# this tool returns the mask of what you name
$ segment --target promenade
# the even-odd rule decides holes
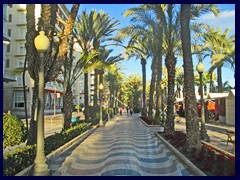
[[[206,123],[206,126],[207,132],[210,138],[210,143],[224,150],[226,149],[227,139],[226,130],[234,131],[235,133],[235,126],[228,125],[217,122],[209,122],[211,123]],[[44,126],[45,130],[45,137],[46,137],[62,130],[63,124],[63,119],[62,114],[58,114],[54,117],[53,115],[45,116]],[[186,122],[185,118],[179,117],[177,117],[175,123],[175,130],[177,131],[181,131],[186,132]],[[233,151],[233,145],[230,143],[228,147],[228,151],[231,152]],[[84,120],[84,116],[82,112],[79,115],[81,116],[80,120]],[[133,114],[135,118],[136,117],[140,117],[140,114]],[[124,111],[123,116],[127,116],[127,115]],[[198,125],[201,126],[201,123]],[[119,116],[115,116],[116,118]]]
[[[183,165],[170,149],[169,149],[154,135],[154,131],[147,127],[140,121],[138,120],[139,114],[134,114],[133,116],[129,116],[125,113],[121,116],[117,116],[106,123],[105,127],[97,128],[86,140],[56,157],[49,162],[49,166],[52,171],[52,176],[112,176],[114,175],[119,176],[123,175],[124,176],[190,176],[192,175],[188,169]]]

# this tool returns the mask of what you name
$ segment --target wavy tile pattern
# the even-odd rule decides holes
[[[65,153],[55,159],[56,160],[51,161],[49,165],[52,170],[54,176],[190,176],[192,175],[169,149],[156,138],[154,134],[149,128],[145,126],[134,116],[128,116],[119,116],[108,122],[105,127],[99,128],[84,141],[80,145],[76,146],[72,150]]]

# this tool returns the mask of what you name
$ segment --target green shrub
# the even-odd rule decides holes
[[[26,146],[22,148],[18,148],[16,151],[8,153],[9,154],[4,154],[3,165],[3,175],[6,176],[12,176],[24,169],[33,164],[36,154],[36,145],[32,145],[30,146]]]
[[[26,128],[21,120],[19,120],[16,116],[9,114],[3,113],[3,147],[5,148],[9,146],[13,146],[18,145],[25,141],[26,139],[27,132]]]
[[[133,109],[134,113],[140,113],[141,112],[141,108],[139,107],[134,107]]]
[[[34,161],[36,154],[36,144],[34,145],[26,146],[22,148],[18,148],[16,151],[5,154],[4,155],[3,168],[3,172],[4,176],[12,176],[34,163]],[[45,139],[45,154],[47,155],[49,154],[77,136],[89,129],[89,128],[88,124],[84,123],[79,124],[75,125],[77,126],[73,126],[67,130],[65,130],[59,133],[55,133],[55,134],[46,138]]]
[[[46,155],[50,153],[60,147],[66,143],[79,135],[89,129],[89,128],[88,124],[84,123],[82,123],[71,127],[70,128],[59,133],[55,133],[55,134],[46,138],[45,139],[45,153]]]

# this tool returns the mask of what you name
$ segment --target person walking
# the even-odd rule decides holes
[[[121,116],[122,114],[122,108],[121,106],[119,110],[120,114]]]
[[[133,110],[134,109],[130,108],[130,113],[132,117]]]

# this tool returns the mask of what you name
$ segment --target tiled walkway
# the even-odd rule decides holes
[[[122,116],[117,116],[107,123],[105,127],[99,128],[84,141],[79,145],[77,145],[59,156],[53,159],[49,164],[53,176],[122,176],[189,176],[191,174],[170,150],[155,137],[154,133],[142,124],[137,118],[139,116],[128,116],[125,114]]]

